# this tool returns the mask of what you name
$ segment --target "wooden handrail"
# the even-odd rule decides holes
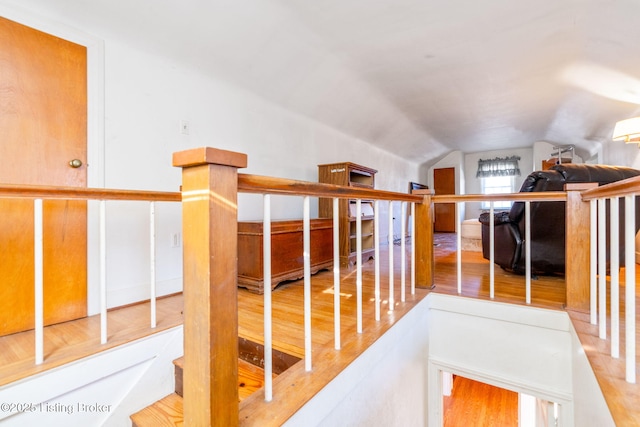
[[[183,215],[183,243],[185,317],[184,326],[185,370],[184,409],[185,425],[238,425],[237,379],[237,315],[237,192],[302,196],[399,201],[413,202],[421,208],[416,209],[416,224],[430,233],[432,229],[430,194],[409,194],[309,182],[237,173],[237,169],[246,166],[246,154],[204,147],[173,154],[173,166],[182,167]],[[432,238],[426,235],[419,255],[417,276],[424,278],[424,286],[431,286],[433,274],[433,259]]]
[[[566,191],[544,192],[528,192],[505,194],[484,195],[480,194],[460,195],[436,195],[431,198],[433,203],[447,203],[493,201],[514,201],[545,202],[562,201],[566,202],[566,259],[571,259],[572,263],[567,263],[565,275],[567,308],[578,310],[588,310],[589,298],[589,279],[588,275],[589,255],[589,230],[588,226],[589,214],[588,206],[584,201],[584,197],[580,200],[580,195],[594,190],[584,190],[592,188],[594,184],[571,184],[567,186]],[[640,186],[640,180],[635,182]],[[622,188],[629,188],[629,184]]]
[[[246,193],[274,194],[298,196],[303,196],[351,198],[355,198],[379,200],[387,200],[422,203],[424,196],[373,189],[354,187],[348,187],[339,185],[302,181],[282,178],[245,174],[238,174],[238,191]]]
[[[548,192],[526,192],[518,193],[496,194],[476,194],[454,195],[436,195],[432,197],[432,202],[436,203],[476,202],[483,201],[530,201],[534,202],[541,201],[566,201],[567,197],[566,193],[561,191],[550,191]]]
[[[283,195],[352,198],[360,198],[378,200],[387,200],[422,203],[423,196],[388,191],[311,182],[247,174],[238,174],[238,191],[246,193],[271,194],[279,194]],[[134,190],[70,187],[0,184],[0,197],[10,198],[19,197],[57,199],[131,200],[144,201],[182,201],[182,196],[180,192],[169,192]]]
[[[178,202],[183,198],[180,192],[169,192],[111,189],[72,187],[23,185],[0,184],[0,198],[15,198],[19,197],[26,198],[67,199],[100,200],[124,200],[147,201],[157,201]]]
[[[600,186],[599,187],[582,192],[582,200],[587,201],[599,198],[607,198],[628,195],[638,193],[640,193],[640,176],[635,177]]]

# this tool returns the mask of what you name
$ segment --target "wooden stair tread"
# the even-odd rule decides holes
[[[140,427],[149,426],[164,427],[183,426],[183,398],[173,393],[134,414],[131,417],[133,427]]]
[[[173,393],[132,415],[131,418],[133,427],[143,427],[147,426],[170,427],[183,425],[183,399],[178,393]],[[239,401],[241,401],[264,386],[264,369],[243,360],[239,358],[238,365],[238,379]],[[182,357],[173,361],[177,371],[181,377],[184,361]],[[274,373],[273,378],[277,377]]]
[[[239,396],[239,401],[241,401],[264,386],[264,371],[262,368],[240,359],[238,366]],[[272,374],[272,378],[276,378],[277,374]]]

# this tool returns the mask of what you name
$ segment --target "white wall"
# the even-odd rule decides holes
[[[553,146],[558,146],[544,141],[538,141],[533,144],[533,170],[540,170],[542,167],[542,162],[552,157],[551,155],[554,151]],[[575,153],[573,153],[572,163],[584,163],[584,159]],[[571,157],[569,152],[562,157]],[[567,143],[562,145],[568,145]]]
[[[475,177],[477,170],[478,159],[488,159],[516,155],[521,156],[520,166],[521,172],[521,176],[516,178],[516,189],[519,189],[524,179],[534,169],[531,169],[533,164],[531,148],[519,148],[521,149],[498,150],[473,153],[464,153],[457,151],[451,153],[440,160],[432,166],[428,168],[428,185],[433,189],[433,170],[439,168],[455,167],[456,194],[481,194],[481,189],[480,180]],[[468,202],[464,204],[462,212],[459,212],[459,220],[474,218],[478,218],[481,212],[479,203]]]
[[[464,170],[467,177],[465,192],[467,194],[482,194],[481,180],[476,177],[478,166],[478,160],[483,159],[492,159],[498,157],[520,156],[519,164],[521,175],[515,177],[515,191],[518,191],[527,175],[531,174],[533,163],[533,152],[531,148],[519,148],[521,149],[498,150],[464,154]],[[477,202],[466,203],[465,219],[478,218],[481,212],[481,205]]]
[[[179,191],[182,171],[171,166],[172,153],[191,148],[207,146],[248,153],[248,167],[243,172],[317,182],[317,164],[349,161],[377,169],[376,188],[406,193],[408,181],[418,181],[418,165],[407,161],[295,112],[283,108],[213,75],[207,75],[174,59],[132,47],[136,41],[104,29],[87,27],[84,21],[75,21],[58,12],[53,2],[43,9],[26,1],[2,0],[0,4],[0,14],[25,24],[57,31],[71,30],[103,43],[104,105],[89,114],[104,114],[103,138],[98,144],[90,142],[89,157],[95,159],[88,186],[146,190]],[[145,204],[116,202],[107,204],[108,307],[148,298],[149,252],[148,208]],[[171,247],[172,235],[181,231],[181,215],[179,207],[162,205],[157,208],[156,219],[159,295],[181,290],[182,261],[181,249]],[[302,199],[277,197],[273,201],[272,218],[277,219],[302,218]],[[239,219],[246,220],[261,218],[261,197],[241,196],[239,203]],[[96,311],[97,265],[90,267],[90,314]],[[394,234],[400,234],[399,206],[394,208]],[[183,119],[189,122],[189,135],[180,133],[180,123]],[[90,229],[90,250],[97,247],[96,232]],[[383,202],[381,221],[386,225],[387,209]],[[312,200],[312,216],[317,215],[317,200]],[[381,231],[381,242],[387,242],[387,228]],[[96,226],[98,221],[90,218],[91,227]]]
[[[607,141],[603,146],[603,153],[604,163],[613,165],[633,167],[633,168],[640,169],[640,150],[638,144],[626,144],[620,141]]]
[[[377,342],[289,420],[286,425],[293,426],[339,425],[362,426],[442,426],[442,370],[500,387],[560,404],[560,426],[585,425],[614,426],[613,420],[567,313],[558,311],[431,293]]]
[[[479,159],[490,159],[498,157],[506,157],[515,155],[521,158],[519,164],[521,172],[520,176],[515,177],[515,191],[519,190],[525,178],[533,171],[541,169],[542,161],[548,159],[553,149],[554,145],[544,141],[537,141],[530,147],[514,149],[485,151],[481,152],[469,153],[454,152],[444,158],[429,169],[430,184],[433,184],[433,168],[456,167],[456,186],[459,190],[459,194],[481,194],[481,180],[475,177]],[[470,202],[465,204],[462,219],[478,218],[482,211],[479,203]],[[574,154],[574,162],[579,163],[584,161],[578,156]]]
[[[428,379],[427,373],[428,335],[427,325],[428,307],[428,300],[423,300],[410,312],[397,322],[394,326],[333,380],[286,422],[284,426],[386,426],[427,426],[427,412],[426,408]]]

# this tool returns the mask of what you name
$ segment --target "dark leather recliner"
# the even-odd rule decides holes
[[[543,275],[564,274],[565,268],[565,202],[531,202],[530,210],[531,230],[531,264],[532,274]],[[616,166],[581,164],[563,164],[553,166],[550,170],[533,172],[526,178],[519,192],[563,191],[565,183],[578,183],[595,182],[602,185],[640,175],[640,170]],[[494,262],[505,270],[519,274],[525,274],[525,203],[515,202],[510,211],[494,213]],[[489,260],[489,213],[482,213],[479,219],[482,225],[482,241],[483,257]],[[620,248],[620,265],[624,265],[624,235],[621,225]],[[640,226],[640,198],[636,197],[636,227]],[[624,199],[620,199],[620,225],[624,223]],[[607,243],[609,240],[609,227],[607,223]]]

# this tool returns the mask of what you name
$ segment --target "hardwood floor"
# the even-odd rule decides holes
[[[400,303],[400,288],[395,288],[395,311],[390,314],[386,285],[388,274],[388,258],[386,250],[381,253],[382,294],[384,298],[381,323],[373,319],[373,305],[365,303],[373,298],[373,260],[363,264],[364,330],[373,334],[355,335],[355,267],[343,268],[341,294],[343,351],[337,356],[333,353],[333,272],[322,271],[312,277],[313,347],[313,361],[323,373],[322,377],[331,378],[431,291],[457,295],[455,238],[454,234],[435,234],[436,265],[435,274],[436,287],[432,290],[418,288],[414,296],[407,293],[407,303]],[[33,362],[33,331],[0,337],[0,386],[37,373],[177,325],[182,324],[182,295],[176,295],[158,300],[158,327],[153,331],[149,326],[149,304],[140,304],[109,311],[109,343],[103,346],[99,342],[99,319],[95,316],[45,328],[45,363],[36,367]],[[629,414],[619,420],[640,419],[637,403],[640,399],[637,388],[620,381],[624,376],[608,356],[608,342],[594,339],[593,326],[579,313],[570,313],[582,340],[606,396],[613,411]],[[303,357],[302,281],[279,284],[273,295],[274,313],[273,342],[276,349],[298,357]],[[463,264],[461,296],[489,299],[488,263],[479,252],[466,252],[462,253]],[[255,342],[262,342],[262,316],[263,300],[260,295],[239,288],[239,335]],[[565,295],[564,280],[560,277],[541,277],[532,280],[532,305],[563,310]],[[519,304],[525,303],[525,278],[495,268],[495,300]],[[297,380],[312,395],[325,384],[305,376],[302,362],[291,367],[292,373],[283,381],[280,376],[274,380],[274,396]],[[242,416],[253,416],[259,423],[262,397],[255,392],[241,403]],[[282,411],[283,416],[303,403],[305,396],[297,396],[284,402],[272,401],[271,411]],[[394,266],[396,283],[400,276],[399,268],[400,246],[394,246],[395,261]]]
[[[455,234],[447,233],[434,234],[435,255],[436,261],[435,276],[436,292],[451,294],[457,295],[457,270],[456,239]],[[467,251],[462,251],[462,291],[460,295],[475,298],[490,299],[489,278],[489,262],[482,257],[481,252]],[[566,288],[563,277],[553,276],[539,276],[532,278],[531,305],[556,309],[564,309]],[[494,271],[495,279],[495,291],[494,300],[509,303],[526,304],[525,280],[524,276],[509,273],[496,266]]]
[[[597,325],[591,325],[588,314],[570,311],[569,314],[605,398],[616,424],[620,426],[640,426],[640,387],[636,384],[632,384],[626,381],[624,334],[624,323],[621,323],[620,358],[611,358],[611,336],[610,325],[607,329],[607,341],[599,338]],[[640,331],[636,326],[636,354],[640,356]],[[640,298],[636,297],[636,325],[640,324],[640,317],[638,310],[640,303]],[[636,362],[636,372],[640,374],[640,363]]]
[[[460,376],[455,376],[453,383],[452,395],[443,397],[443,427],[460,427],[472,425],[479,426],[504,427],[518,427],[518,393],[465,378]]]
[[[150,328],[150,314],[149,303],[137,304],[109,311],[108,316],[108,343],[100,344],[100,320],[97,315],[46,327],[44,333],[44,364],[35,365],[34,331],[29,331],[0,337],[0,386],[74,361],[179,325],[183,323],[182,306],[182,294],[157,299],[157,325],[155,329]]]

